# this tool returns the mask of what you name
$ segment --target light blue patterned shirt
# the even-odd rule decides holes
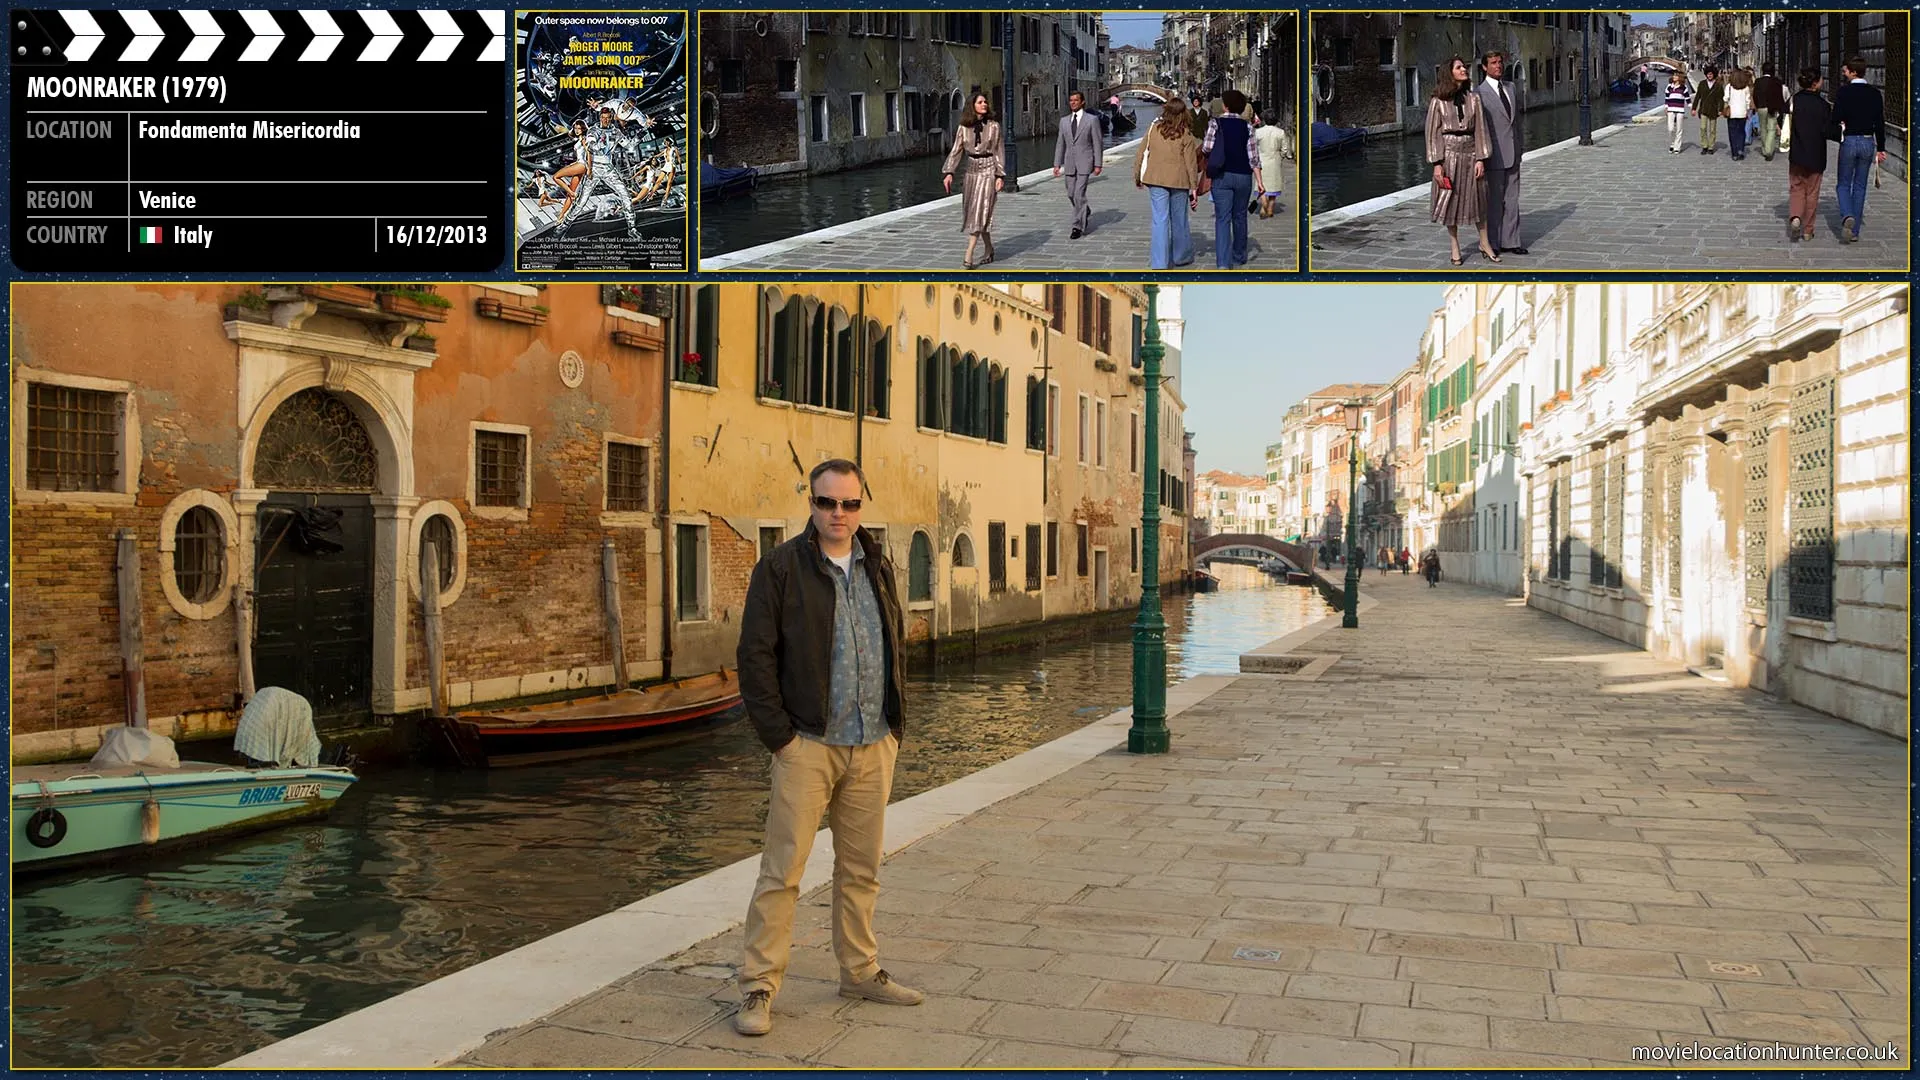
[[[853,746],[879,743],[889,732],[884,713],[888,661],[880,606],[864,564],[864,548],[856,538],[852,551],[851,574],[845,573],[822,552],[819,556],[836,589],[829,714],[823,738],[799,733],[828,745]]]

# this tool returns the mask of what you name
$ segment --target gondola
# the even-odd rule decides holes
[[[1314,121],[1311,127],[1311,152],[1317,157],[1323,159],[1358,150],[1364,145],[1365,128],[1339,128],[1323,121]]]
[[[748,192],[757,186],[757,170],[750,167],[734,168],[721,167],[702,161],[700,168],[701,197],[705,199],[714,198],[724,198]]]

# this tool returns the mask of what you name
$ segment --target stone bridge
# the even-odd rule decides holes
[[[1146,84],[1123,84],[1104,89],[1098,93],[1098,103],[1103,104],[1110,99],[1117,96],[1135,96],[1149,98],[1163,105],[1170,100],[1173,92],[1165,88]]]
[[[1229,533],[1210,536],[1193,543],[1191,557],[1196,565],[1213,558],[1217,558],[1257,562],[1267,558],[1277,558],[1294,570],[1302,572],[1311,572],[1313,564],[1312,552],[1305,546],[1282,541],[1266,535]]]
[[[1621,76],[1625,77],[1641,66],[1645,66],[1678,72],[1684,75],[1690,70],[1685,62],[1676,58],[1661,56],[1644,56],[1627,60],[1621,70]]]

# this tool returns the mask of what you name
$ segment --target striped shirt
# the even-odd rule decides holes
[[[1679,85],[1669,83],[1666,92],[1665,103],[1666,109],[1670,112],[1687,112],[1693,95],[1692,87],[1683,80]]]

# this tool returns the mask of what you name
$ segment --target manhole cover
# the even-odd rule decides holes
[[[1277,962],[1281,960],[1281,950],[1277,949],[1248,947],[1239,947],[1234,950],[1232,957],[1237,960],[1259,962]]]
[[[1760,967],[1754,964],[1731,962],[1713,961],[1708,964],[1710,972],[1715,974],[1751,977],[1759,977],[1763,974]]]

